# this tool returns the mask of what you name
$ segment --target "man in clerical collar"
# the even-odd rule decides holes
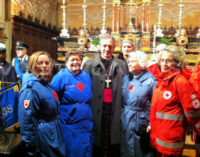
[[[93,90],[93,95],[91,103],[91,107],[93,112],[94,140],[94,144],[93,157],[103,157],[105,156],[110,157],[120,157],[120,135],[121,125],[120,121],[122,101],[121,99],[121,95],[122,81],[123,77],[127,72],[127,68],[126,63],[119,59],[113,57],[115,46],[115,42],[114,38],[110,35],[103,35],[100,40],[100,49],[101,53],[94,58],[86,61],[83,66],[83,70],[89,73],[92,79],[93,87],[92,92]]]
[[[16,41],[16,53],[17,57],[14,58],[12,62],[13,66],[14,66],[19,78],[22,79],[23,72],[24,73],[28,73],[29,71],[28,64],[29,60],[29,56],[27,54],[28,48],[27,44],[21,41]]]
[[[0,89],[4,87],[6,87],[15,82],[17,82],[17,75],[14,68],[13,68],[11,64],[6,61],[6,48],[5,43],[1,42],[0,43]]]

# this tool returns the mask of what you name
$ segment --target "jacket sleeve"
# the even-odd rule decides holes
[[[32,88],[26,88],[20,92],[19,103],[18,114],[20,126],[20,132],[22,139],[25,143],[26,147],[28,148],[29,154],[30,154],[36,151],[39,146],[39,136],[37,130],[37,124],[38,126],[37,117],[36,119],[39,109],[39,103],[40,103],[38,95]]]
[[[56,91],[58,95],[60,100],[62,99],[63,91],[64,88],[63,85],[64,87],[62,79],[64,76],[60,73],[63,73],[61,72],[57,74],[56,74],[53,78],[51,82],[51,85],[55,91]]]
[[[89,61],[90,60],[86,61],[83,65],[82,69],[86,72],[90,74],[90,70]]]
[[[200,98],[198,94],[194,89],[187,79],[182,76],[183,77],[178,77],[176,80],[176,85],[175,89],[177,90],[177,94],[179,98],[181,104],[184,111],[184,116],[185,114],[186,119],[188,122],[189,126],[193,126],[192,127],[197,123],[198,119],[200,119]]]

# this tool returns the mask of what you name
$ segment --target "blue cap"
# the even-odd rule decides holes
[[[6,47],[4,43],[0,42],[0,52],[6,52]]]
[[[26,45],[27,44],[21,41],[16,41],[16,48],[24,48],[28,49],[28,46]]]

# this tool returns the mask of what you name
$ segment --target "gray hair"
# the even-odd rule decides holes
[[[159,52],[163,50],[167,47],[167,44],[163,43],[159,44],[156,46],[156,52]]]
[[[113,45],[115,46],[115,40],[113,36],[111,35],[104,35],[100,37],[100,41],[99,45],[101,45],[101,41],[105,39],[109,39],[113,41]]]
[[[128,43],[132,45],[132,47],[135,47],[135,44],[133,40],[131,39],[124,39],[122,42],[122,47],[124,43]]]
[[[168,45],[165,49],[160,52],[158,56],[158,63],[160,64],[161,59],[162,55],[166,52],[172,54],[174,60],[176,64],[177,69],[178,68],[180,68],[180,70],[183,70],[184,69],[186,64],[185,53],[184,49],[180,47],[172,45]]]
[[[129,62],[131,59],[132,58],[136,59],[135,58],[138,60],[138,63],[143,70],[146,69],[147,65],[148,65],[148,61],[146,53],[142,51],[136,50],[138,51],[130,52],[128,60]]]

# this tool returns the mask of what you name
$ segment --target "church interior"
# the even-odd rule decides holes
[[[58,65],[62,64],[65,59],[65,54],[69,48],[81,48],[85,55],[85,59],[92,57],[98,52],[98,38],[103,34],[112,34],[116,41],[115,55],[121,51],[121,43],[123,39],[130,38],[134,40],[137,50],[145,51],[150,59],[152,54],[154,54],[156,45],[164,41],[176,45],[183,47],[185,50],[189,68],[194,71],[194,66],[197,62],[197,57],[200,52],[200,0],[0,0],[0,40],[6,43],[6,47],[7,61],[10,62],[16,56],[15,47],[18,40],[25,42],[29,46],[28,55],[30,55],[38,50],[43,50],[49,52],[56,61]],[[192,156],[193,150],[193,144],[189,139],[187,145],[189,147],[184,150],[185,156]]]
[[[136,49],[146,51],[150,55],[155,52],[155,47],[161,40],[165,40],[165,42],[170,42],[175,45],[183,46],[186,50],[187,57],[189,66],[193,66],[197,62],[196,57],[199,52],[200,46],[199,42],[200,32],[200,20],[199,16],[200,12],[199,8],[200,4],[200,0],[170,0],[166,1],[162,0],[87,0],[51,0],[47,1],[43,0],[29,0],[25,1],[21,0],[1,0],[0,19],[0,39],[6,43],[7,51],[7,60],[10,61],[16,56],[14,47],[17,40],[25,41],[29,47],[28,54],[30,55],[37,50],[44,50],[50,53],[54,59],[62,61],[63,60],[64,52],[68,49],[63,49],[61,48],[78,47],[85,44],[87,48],[84,49],[86,56],[92,57],[95,51],[97,45],[93,45],[96,38],[103,34],[112,34],[117,42],[115,50],[116,54],[120,51],[121,41],[125,38],[131,38],[136,42]],[[88,38],[87,42],[78,43],[78,39],[82,38]],[[81,38],[80,29],[85,31]]]

